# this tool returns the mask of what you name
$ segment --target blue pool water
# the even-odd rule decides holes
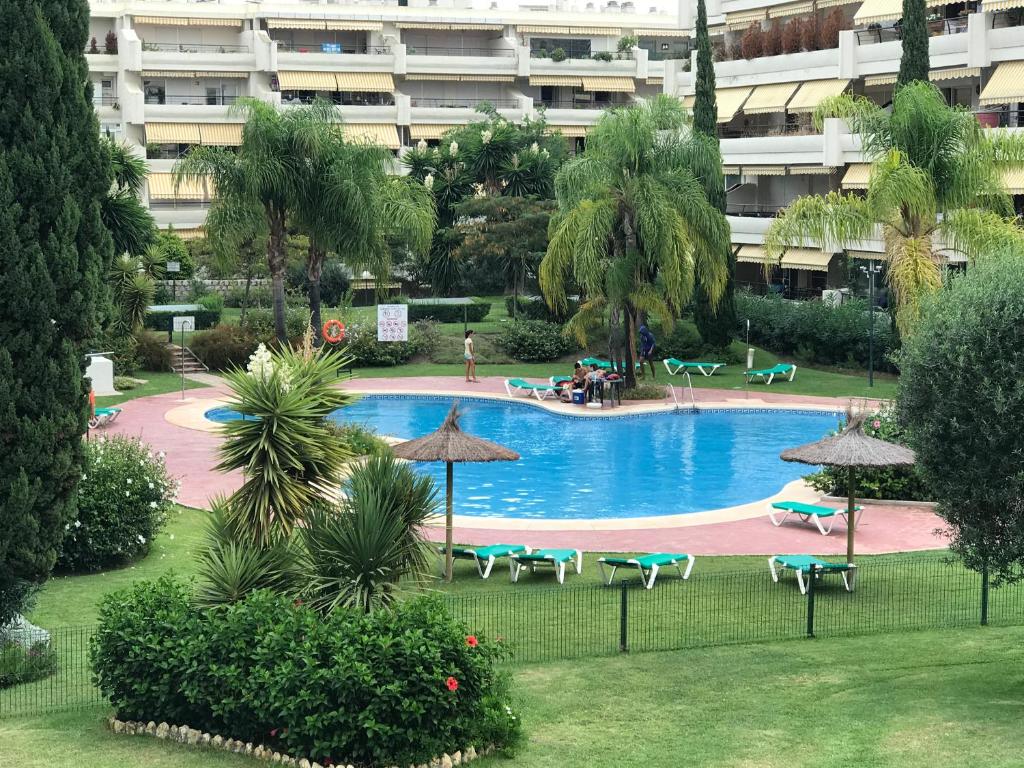
[[[719,411],[662,413],[611,418],[591,418],[556,415],[523,403],[460,399],[461,427],[471,434],[491,439],[520,453],[520,461],[455,466],[455,513],[475,516],[559,519],[657,516],[708,510],[752,502],[776,494],[784,485],[811,471],[810,467],[783,462],[778,456],[783,449],[821,438],[838,425],[839,413],[804,411]],[[424,435],[439,427],[451,405],[451,399],[409,396],[368,396],[333,415],[337,421],[362,423],[383,435],[410,438]],[[419,464],[418,470],[434,478],[443,492],[444,464]],[[238,413],[220,407],[205,414],[213,422],[237,419]]]

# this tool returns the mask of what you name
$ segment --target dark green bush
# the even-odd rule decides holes
[[[656,339],[655,355],[657,359],[674,358],[680,360],[719,362],[729,364],[734,364],[742,362],[742,356],[730,348],[719,348],[704,344],[693,323],[683,320],[679,320],[673,324],[672,332],[668,333],[658,327],[651,327]]]
[[[491,304],[484,302],[477,302],[470,305],[424,304],[409,304],[408,309],[408,319],[410,323],[419,320],[433,320],[440,323],[462,323],[465,315],[466,320],[471,323],[483,321],[490,312]]]
[[[244,327],[252,333],[258,342],[268,343],[276,337],[273,309],[247,309]],[[287,307],[285,314],[286,333],[289,339],[293,341],[301,339],[309,322],[309,310],[299,307]]]
[[[369,614],[340,608],[325,617],[287,597],[260,591],[230,606],[205,610],[190,605],[185,587],[168,579],[140,584],[104,598],[91,656],[97,682],[120,718],[188,723],[194,727],[315,760],[322,764],[403,765],[423,763],[440,754],[473,745],[479,748],[496,739],[498,748],[512,747],[519,736],[518,721],[509,706],[508,673],[497,665],[506,654],[500,645],[472,634],[436,599],[411,599]]]
[[[243,367],[255,350],[258,342],[250,329],[231,324],[220,324],[213,328],[193,334],[188,346],[198,358],[211,370],[225,370],[235,366]]]
[[[152,330],[167,332],[173,328],[173,317],[185,315],[194,317],[196,325],[195,330],[202,330],[215,326],[220,320],[222,311],[216,310],[199,309],[201,310],[190,310],[186,312],[177,311],[164,311],[148,312],[145,321],[145,327]]]
[[[345,340],[337,346],[353,360],[353,365],[357,367],[387,367],[400,365],[409,361],[418,351],[415,328],[410,329],[409,342],[381,342],[377,340],[377,325],[354,323],[346,326]]]
[[[738,338],[744,338],[746,330],[745,320],[750,319],[750,341],[780,355],[792,356],[811,363],[857,367],[867,367],[869,344],[869,316],[867,302],[854,299],[836,307],[821,301],[789,301],[776,296],[757,297],[747,293],[736,293],[737,316],[743,328],[737,331]],[[876,370],[893,370],[891,355],[895,349],[896,341],[887,314],[875,312],[874,358]]]
[[[172,353],[166,342],[166,337],[160,334],[140,329],[135,335],[136,345],[136,356],[142,369],[148,371],[171,371]]]
[[[47,678],[56,672],[58,665],[56,653],[47,642],[37,642],[28,647],[12,641],[0,640],[0,689]]]
[[[248,300],[248,307],[268,307],[272,306],[272,293],[269,287],[261,285],[250,285]],[[244,285],[235,285],[228,289],[225,295],[225,307],[237,308],[241,307],[245,301],[245,289]]]
[[[501,348],[515,359],[526,362],[543,362],[555,360],[576,350],[577,346],[573,340],[564,334],[561,326],[555,324],[537,320],[523,320],[510,323],[503,327],[499,341]]]
[[[572,300],[568,301],[566,310],[559,312],[553,311],[541,297],[507,296],[505,300],[506,311],[511,318],[515,312],[515,319],[540,320],[548,322],[564,323],[578,310],[578,302]]]
[[[108,354],[114,365],[114,374],[120,376],[132,376],[139,368],[139,360],[136,354],[137,348],[137,340],[131,333],[120,333],[113,329],[108,329],[97,342],[96,351],[110,353]]]
[[[222,313],[225,306],[224,297],[218,293],[204,293],[195,300],[204,310]]]
[[[335,261],[329,263],[325,266],[321,275],[320,286],[321,303],[336,308],[342,304],[349,290],[351,283],[344,267],[340,262]]]
[[[56,565],[60,570],[78,572],[95,570],[124,564],[147,555],[154,537],[162,528],[173,503],[176,483],[168,476],[162,455],[153,455],[148,446],[135,439],[116,435],[108,438],[104,437],[86,443],[82,478],[78,487],[77,517],[67,523],[62,549]]]

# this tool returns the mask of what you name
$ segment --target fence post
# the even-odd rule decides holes
[[[988,626],[989,592],[989,575],[987,563],[984,563],[982,571],[981,609],[981,626]]]
[[[815,638],[814,627],[815,593],[815,585],[817,573],[817,566],[812,564],[808,575],[807,596],[807,613],[806,634],[808,638]]]
[[[628,651],[628,580],[624,579],[621,583],[620,597],[619,646],[619,651],[624,653]]]

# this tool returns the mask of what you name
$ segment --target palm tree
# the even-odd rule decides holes
[[[139,198],[147,173],[147,166],[143,159],[133,154],[128,146],[107,137],[104,143],[110,158],[114,179],[111,188],[101,204],[101,219],[113,238],[115,254],[141,255],[152,242],[155,230],[155,223],[150,213],[142,204]]]
[[[559,211],[552,217],[550,242],[539,271],[540,287],[551,308],[563,312],[567,306],[567,278],[571,275],[586,297],[566,327],[585,345],[587,341],[587,327],[608,309],[613,315],[621,310],[625,321],[625,385],[635,386],[636,330],[647,312],[656,315],[669,328],[691,295],[696,273],[715,302],[721,296],[728,276],[724,256],[731,235],[725,217],[709,203],[695,169],[721,167],[714,142],[687,129],[685,115],[677,101],[661,96],[645,104],[607,112],[590,135],[586,153],[566,163],[555,178]]]
[[[867,195],[835,193],[798,198],[775,220],[765,236],[764,245],[769,264],[777,262],[788,247],[813,242],[825,247],[844,248],[881,234],[888,262],[887,279],[893,295],[898,329],[904,334],[911,332],[919,316],[921,299],[942,287],[942,270],[951,250],[971,258],[1024,251],[1024,231],[1013,219],[1013,206],[1001,179],[1001,170],[1024,163],[1024,137],[983,129],[967,109],[948,107],[938,89],[926,82],[915,82],[898,89],[889,112],[864,99],[844,95],[823,101],[814,115],[819,127],[825,117],[844,117],[861,140],[863,154],[872,162]]]

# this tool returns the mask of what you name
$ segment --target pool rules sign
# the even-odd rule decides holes
[[[408,306],[404,304],[380,304],[377,308],[377,339],[382,342],[403,341],[408,341]]]

